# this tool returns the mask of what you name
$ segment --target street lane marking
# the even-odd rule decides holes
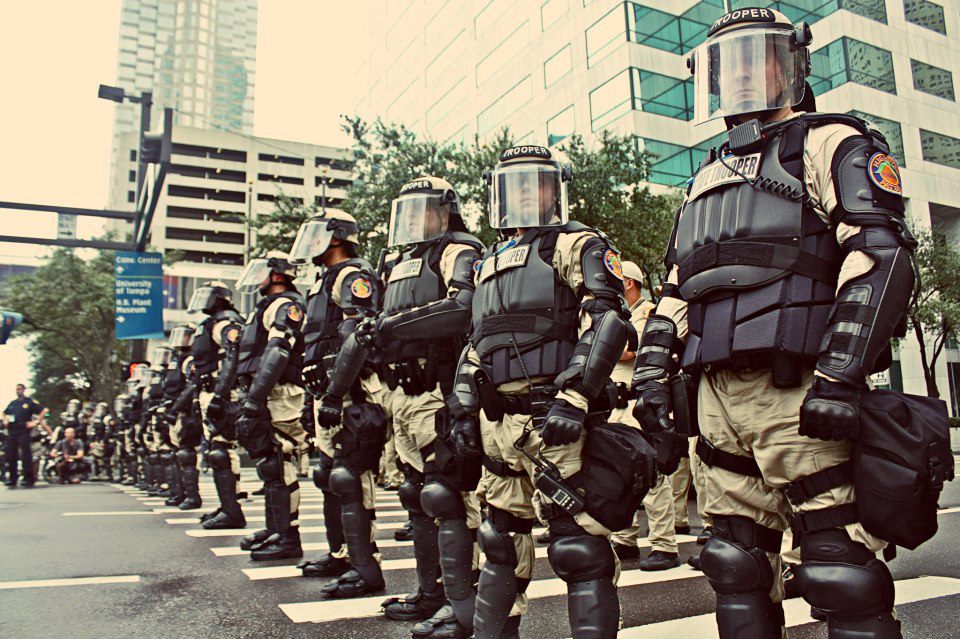
[[[250,551],[241,550],[238,546],[228,546],[226,547],[212,547],[210,549],[216,557],[237,556],[248,556]],[[407,546],[412,547],[413,541],[400,541],[389,539],[387,540],[378,540],[377,544],[379,548],[383,548],[402,547]],[[302,549],[305,551],[325,551],[329,550],[329,545],[325,542],[312,542],[308,543],[302,543]]]
[[[64,512],[62,516],[118,516],[141,515],[152,515],[159,514],[155,511],[83,511],[79,512]]]
[[[950,514],[960,512],[960,507],[952,507],[950,508],[949,508],[938,510],[938,515]]]
[[[715,615],[711,613],[639,626],[623,630],[618,635],[618,639],[672,639],[683,636],[711,639],[718,637]],[[952,595],[960,594],[960,579],[941,577],[922,577],[895,581],[896,590],[895,605],[900,605]],[[787,628],[812,622],[809,604],[800,598],[784,601],[784,609]]]
[[[140,575],[121,575],[115,576],[72,578],[38,580],[12,581],[0,582],[0,589],[12,589],[69,586],[90,585],[120,583],[136,583],[140,581]]]
[[[349,618],[371,617],[381,614],[381,603],[385,600],[384,596],[351,599],[348,606],[344,606],[342,600],[329,600],[278,605],[282,611],[295,623],[319,623]],[[645,572],[638,569],[622,572],[618,585],[624,587],[695,578],[705,578],[702,572],[680,567],[672,570],[653,572]],[[526,591],[529,599],[543,598],[567,593],[567,583],[558,578],[549,578],[532,581]],[[695,537],[687,535],[677,535],[678,544],[696,541]],[[649,547],[649,541],[638,542],[638,547]],[[545,557],[547,548],[537,548]],[[402,597],[406,594],[392,595]]]
[[[212,530],[200,529],[194,529],[185,531],[188,536],[197,537],[210,537],[240,535],[249,534],[242,529],[216,529]],[[180,518],[165,519],[167,524],[176,525],[197,524],[199,519]],[[377,513],[379,523],[379,517],[395,517],[400,516],[405,517],[409,514],[405,511],[383,511]],[[325,529],[321,527],[300,527],[300,533],[311,532],[323,532]],[[378,528],[390,529],[402,527],[402,521],[400,525],[388,526],[386,524],[396,522],[383,522],[377,525]],[[252,517],[247,517],[247,521],[251,521]]]

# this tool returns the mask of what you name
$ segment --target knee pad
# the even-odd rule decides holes
[[[400,501],[402,507],[410,512],[419,513],[423,512],[421,502],[421,494],[423,487],[423,475],[415,471],[407,475],[405,479],[398,488],[398,494]]]
[[[230,469],[231,465],[231,461],[229,453],[226,449],[220,448],[213,448],[207,452],[207,462],[211,468],[217,470]]]
[[[498,530],[490,520],[483,520],[477,532],[477,538],[480,549],[484,552],[487,561],[496,564],[505,565],[516,568],[519,563],[511,534],[505,530]]]
[[[802,540],[802,563],[792,571],[797,582],[799,592],[807,602],[831,615],[839,617],[863,617],[892,612],[894,602],[894,583],[886,564],[880,561],[862,544],[851,540],[845,530],[831,529],[805,534]]]
[[[160,456],[161,460],[164,465],[170,465],[174,463],[175,456],[173,451],[164,451]]]
[[[147,455],[147,451],[145,447],[138,447],[136,450],[136,455],[140,457],[146,457]]]
[[[266,483],[277,482],[283,482],[283,459],[281,455],[277,454],[272,454],[262,459],[258,462],[256,467],[259,478]]]
[[[715,534],[707,542],[700,554],[700,565],[715,591],[722,594],[732,594],[750,592],[768,592],[772,586],[774,575],[767,556],[758,548],[745,548],[733,541],[720,537]]]
[[[592,535],[562,537],[555,539],[548,548],[548,560],[557,575],[564,581],[568,583],[593,580],[607,577],[612,578],[615,571],[615,561],[613,551],[607,538]]]
[[[345,466],[339,466],[332,469],[329,475],[329,490],[339,496],[343,504],[353,503],[362,501],[363,495],[360,480],[360,476]]]
[[[189,449],[181,449],[176,452],[176,460],[181,467],[189,467],[195,465],[197,460],[196,451]]]
[[[431,517],[441,519],[462,519],[466,517],[466,511],[462,498],[459,493],[455,492],[442,482],[432,481],[425,484],[421,492],[421,504],[425,513]]]
[[[155,453],[150,453],[149,457],[149,461],[154,464],[160,464],[161,462],[161,457],[159,453],[153,452]]]

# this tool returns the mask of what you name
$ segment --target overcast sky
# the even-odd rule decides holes
[[[0,102],[0,200],[103,208],[107,202],[113,115],[113,103],[97,99],[97,84],[115,82],[121,0],[7,0],[0,3],[0,81],[4,90]],[[255,119],[255,135],[333,145],[347,144],[338,127],[338,115],[352,110],[356,100],[356,52],[366,49],[362,34],[363,0],[261,0],[258,30]],[[55,233],[55,215],[1,212],[0,229],[16,228],[18,233],[0,230],[0,234],[26,234],[24,228],[49,237]],[[25,359],[7,346],[0,348],[0,396],[17,381],[26,378]],[[41,250],[30,245],[0,244],[0,261],[11,255],[38,255]]]

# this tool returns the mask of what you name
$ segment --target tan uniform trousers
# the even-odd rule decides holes
[[[782,491],[788,483],[849,460],[851,453],[851,442],[824,441],[799,435],[799,412],[804,396],[812,383],[813,373],[806,370],[799,388],[775,389],[769,370],[739,372],[723,370],[702,377],[699,387],[699,423],[702,435],[715,446],[728,453],[754,458],[763,473],[761,478],[745,476],[714,466],[700,465],[705,487],[705,510],[709,515],[743,516],[769,528],[786,531],[788,524],[787,513],[821,509],[854,502],[854,490],[852,484],[833,488],[793,508]],[[843,527],[853,540],[862,543],[873,552],[881,550],[886,543],[867,533],[859,523]],[[783,599],[783,581],[777,578],[771,591],[771,598],[775,603]],[[775,574],[780,575],[780,554],[767,553]]]
[[[485,470],[477,491],[477,496],[481,502],[507,512],[519,518],[530,520],[536,519],[537,505],[552,506],[550,500],[536,489],[533,482],[533,464],[514,447],[514,442],[521,437],[531,418],[526,415],[505,415],[500,422],[490,422],[481,412],[480,421],[484,453],[495,460],[503,460],[512,470],[525,471],[525,475],[502,477]],[[542,456],[557,466],[563,479],[580,471],[582,452],[585,438],[582,434],[579,441],[571,445],[546,447],[541,452]],[[518,579],[532,579],[534,565],[535,550],[532,534],[512,533],[518,564],[515,573]],[[612,532],[583,510],[574,519],[588,534],[608,537]],[[541,443],[539,430],[533,430],[523,449],[535,456]],[[526,614],[528,607],[527,595],[523,593],[518,595],[510,616]],[[619,576],[619,563],[616,559],[615,584]]]
[[[701,469],[702,463],[695,454],[696,438],[690,438],[689,457],[682,458],[678,469],[671,477],[674,499],[675,523],[677,527],[689,525],[689,517],[687,505],[689,490],[692,484],[696,490],[697,511],[705,527],[713,525],[710,518],[704,511],[705,491]]]
[[[216,442],[222,444],[226,447],[228,453],[231,461],[231,469],[234,475],[240,475],[240,459],[237,450],[237,441],[225,438],[222,434],[217,434],[212,439],[207,420],[207,409],[213,396],[212,392],[204,391],[200,391],[198,398],[202,418],[204,437],[209,442]],[[231,391],[231,401],[236,401],[236,391]]]
[[[266,402],[274,432],[274,436],[284,456],[283,469],[283,483],[290,488],[290,498],[291,526],[298,526],[300,495],[297,473],[298,466],[294,463],[297,453],[306,446],[306,433],[301,424],[301,417],[304,401],[304,389],[294,384],[278,384],[270,391]]]
[[[403,480],[402,474],[397,465],[398,458],[395,440],[392,427],[388,429],[388,436],[380,462],[379,473],[378,480],[384,484],[396,488]]]

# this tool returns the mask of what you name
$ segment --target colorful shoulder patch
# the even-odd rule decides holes
[[[897,195],[902,195],[902,186],[900,173],[898,165],[895,159],[887,154],[878,152],[873,154],[868,162],[867,173],[871,181],[882,190]]]
[[[361,299],[365,299],[370,297],[372,293],[372,287],[370,283],[367,279],[361,277],[354,280],[351,284],[351,292],[354,297]]]
[[[227,342],[231,343],[235,343],[239,340],[240,334],[240,329],[236,327],[231,327],[227,329],[225,336]]]
[[[297,304],[291,304],[288,308],[287,312],[287,316],[291,321],[296,322],[300,322],[303,318],[303,312]]]
[[[607,249],[604,254],[604,264],[608,271],[612,273],[618,280],[623,280],[622,265],[621,259],[618,253],[611,249]]]

